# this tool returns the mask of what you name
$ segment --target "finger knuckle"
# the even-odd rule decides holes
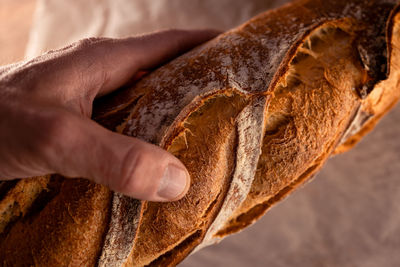
[[[58,112],[56,113],[52,113],[42,114],[38,120],[38,124],[39,123],[43,133],[37,140],[37,145],[42,148],[47,149],[53,149],[59,146],[59,144],[67,141],[67,139],[71,138],[71,133],[72,133],[71,129],[74,123],[70,115],[63,112]]]
[[[177,37],[185,33],[187,31],[185,30],[173,28],[170,29],[169,30],[168,28],[167,33],[173,36]]]
[[[75,49],[85,49],[90,48],[94,45],[100,43],[98,42],[103,42],[107,40],[108,40],[108,38],[92,37],[88,38],[82,39],[74,43],[73,45]]]
[[[138,148],[132,148],[126,155],[123,161],[121,177],[121,181],[119,190],[124,191],[128,190],[131,192],[135,192],[137,193],[146,191],[146,182],[144,179],[150,178],[144,176],[144,170],[149,163],[150,159],[148,154],[145,150]]]

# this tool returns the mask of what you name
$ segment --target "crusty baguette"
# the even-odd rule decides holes
[[[171,203],[157,203],[143,202],[114,193],[101,186],[82,180],[64,180],[57,176],[37,178],[15,184],[0,184],[0,228],[0,264],[5,265],[36,265],[165,266],[176,265],[194,250],[218,241],[226,235],[239,231],[253,222],[274,204],[313,176],[333,153],[343,152],[352,147],[400,98],[399,82],[400,42],[400,18],[397,1],[364,0],[336,1],[301,0],[265,13],[176,59],[146,76],[141,81],[99,101],[93,117],[103,125],[126,135],[135,136],[163,147],[181,159],[188,169],[192,178],[190,191],[182,200]],[[24,187],[30,191],[26,195],[22,194]]]

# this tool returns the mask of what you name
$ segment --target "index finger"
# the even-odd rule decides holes
[[[85,39],[65,48],[44,55],[26,64],[25,69],[40,65],[41,74],[31,78],[36,79],[34,83],[37,87],[57,88],[58,94],[62,93],[62,97],[66,98],[79,96],[89,96],[104,95],[118,88],[128,81],[137,71],[156,67],[184,52],[216,36],[219,32],[212,30],[167,30],[145,35],[121,39],[95,38]]]

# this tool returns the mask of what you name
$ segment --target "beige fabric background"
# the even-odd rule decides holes
[[[261,266],[286,267],[290,266],[311,267],[317,266],[366,267],[400,267],[400,110],[398,106],[381,122],[374,132],[369,135],[351,152],[332,158],[315,179],[273,209],[253,226],[238,234],[227,238],[219,244],[202,250],[186,259],[180,266],[184,267],[207,266]],[[262,10],[275,6],[284,1],[248,0],[119,0],[78,0],[70,1],[48,0],[39,0],[26,56],[31,57],[51,48],[56,48],[84,37],[93,36],[124,36],[162,28],[179,27],[189,28],[198,27],[212,27],[227,29],[242,22]]]

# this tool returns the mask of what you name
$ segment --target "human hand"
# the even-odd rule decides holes
[[[123,39],[96,38],[83,40],[62,49],[50,52],[32,60],[0,68],[0,180],[38,176],[53,173],[57,173],[67,177],[83,177],[108,186],[113,190],[135,198],[154,201],[167,201],[180,199],[187,191],[191,181],[185,166],[175,157],[158,147],[144,142],[138,139],[111,132],[90,119],[92,111],[93,100],[114,90],[130,80],[138,71],[151,69],[195,46],[214,37],[218,32],[206,30],[188,31],[170,30],[142,36]]]

